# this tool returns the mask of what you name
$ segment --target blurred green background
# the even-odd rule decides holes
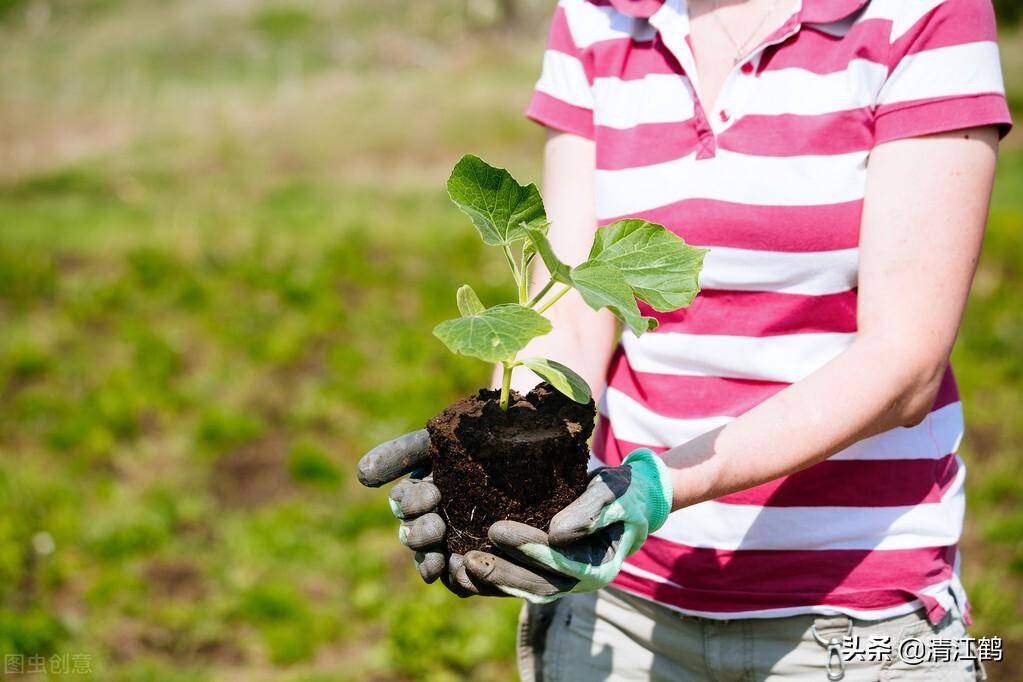
[[[487,367],[451,356],[428,332],[452,311],[455,287],[471,280],[485,299],[509,294],[502,264],[447,201],[442,184],[453,161],[468,150],[510,167],[519,178],[537,178],[542,132],[520,117],[539,67],[550,1],[482,1],[0,0],[0,652],[29,655],[82,654],[98,680],[485,680],[511,678],[516,602],[460,600],[418,583],[381,493],[360,489],[351,471],[367,446],[417,427],[446,403],[487,381]],[[1004,636],[1009,662],[989,667],[995,680],[1023,677],[1023,421],[1023,148],[1018,131],[1005,142],[986,249],[955,357],[968,412],[969,516],[964,573],[975,607],[977,633]],[[1006,29],[1002,48],[1013,105],[1023,105],[1023,37]]]

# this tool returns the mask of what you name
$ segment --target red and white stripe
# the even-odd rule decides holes
[[[561,0],[555,13],[541,77],[526,115],[548,126],[596,140],[597,215],[602,224],[635,216],[664,224],[691,243],[710,248],[700,280],[703,292],[688,309],[667,313],[642,310],[660,321],[659,329],[640,338],[625,332],[610,368],[593,448],[596,458],[613,466],[639,446],[661,452],[729,422],[843,353],[856,335],[858,239],[870,150],[885,141],[980,125],[1009,126],[990,0],[802,0],[794,16],[730,74],[713,109],[707,111],[696,98],[688,20],[682,0]],[[714,617],[763,617],[815,612],[882,618],[924,607],[934,619],[955,599],[965,600],[957,575],[965,467],[956,453],[963,434],[962,406],[949,371],[930,415],[922,423],[870,437],[805,470],[745,491],[680,510],[627,563],[615,585],[683,611]]]

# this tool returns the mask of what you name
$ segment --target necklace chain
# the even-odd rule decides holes
[[[718,25],[723,33],[734,46],[736,52],[734,63],[738,63],[746,53],[746,49],[753,40],[757,36],[768,20],[773,14],[779,0],[773,0],[767,11],[753,30],[746,39],[742,42],[737,41],[719,14],[720,6],[719,0],[713,0],[713,14]]]

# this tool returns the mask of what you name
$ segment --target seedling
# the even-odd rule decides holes
[[[642,315],[637,298],[658,312],[669,312],[690,304],[699,291],[698,279],[706,249],[692,247],[663,226],[640,219],[620,220],[598,229],[587,260],[573,268],[558,260],[547,237],[549,225],[541,196],[535,184],[521,186],[506,169],[493,167],[474,155],[465,155],[455,166],[446,185],[452,201],[470,218],[485,243],[502,249],[516,286],[518,301],[486,307],[468,283],[458,289],[456,299],[460,317],[440,323],[433,332],[452,352],[503,365],[500,410],[508,410],[512,369],[524,365],[577,403],[588,404],[592,397],[587,383],[571,368],[547,358],[516,356],[532,339],[552,331],[551,321],[543,315],[573,287],[593,310],[606,308],[637,336],[658,326],[656,319]],[[529,297],[530,266],[539,255],[552,277],[533,297]]]
[[[495,168],[472,155],[463,157],[454,168],[446,186],[452,201],[469,217],[485,243],[501,249],[515,283],[518,300],[486,307],[469,284],[458,288],[456,299],[460,317],[440,323],[433,332],[452,351],[503,366],[501,391],[482,389],[447,406],[426,423],[431,474],[442,499],[438,511],[446,526],[442,552],[463,555],[473,550],[491,551],[488,529],[498,520],[510,520],[545,529],[557,513],[586,490],[590,440],[597,413],[588,385],[573,369],[545,357],[518,357],[530,341],[552,331],[552,322],[544,315],[573,288],[592,309],[609,309],[631,333],[639,335],[656,327],[656,319],[643,315],[638,300],[663,313],[688,305],[699,292],[698,277],[706,250],[689,246],[665,227],[640,219],[621,220],[598,229],[586,261],[572,268],[558,259],[548,238],[548,220],[536,185],[521,186],[505,169]],[[546,381],[522,396],[510,390],[511,371],[525,365]],[[529,276],[531,265],[539,257],[552,277],[531,296]]]

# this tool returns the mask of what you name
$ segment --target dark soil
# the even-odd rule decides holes
[[[169,559],[152,560],[144,569],[144,574],[148,586],[157,594],[161,596],[195,600],[202,598],[206,593],[206,589],[200,569],[196,565],[185,559]]]
[[[428,422],[434,480],[442,495],[440,513],[447,523],[446,552],[463,554],[474,549],[490,550],[487,531],[492,523],[499,520],[515,520],[546,530],[552,517],[582,493],[587,483],[588,440],[594,425],[595,409],[592,401],[587,405],[576,403],[544,382],[525,396],[513,391],[508,412],[500,411],[498,390],[485,390],[454,403]]]
[[[273,434],[241,446],[217,458],[213,464],[209,484],[215,498],[222,506],[232,508],[258,508],[295,490],[288,473],[286,455],[289,449],[287,440],[278,435]]]

